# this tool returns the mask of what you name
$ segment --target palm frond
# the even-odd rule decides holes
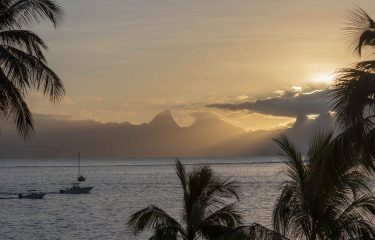
[[[42,50],[46,50],[47,46],[45,42],[36,34],[30,31],[26,30],[9,30],[7,31],[0,31],[0,39],[1,45],[6,46],[14,47],[27,52],[27,53],[32,55],[36,57],[40,60],[46,63],[46,60],[43,54]]]
[[[206,239],[215,240],[247,240],[249,239],[249,235],[246,231],[248,227],[246,226],[242,226],[234,228],[226,227],[228,226],[216,225],[209,225],[202,230],[202,234]]]
[[[226,205],[227,201],[233,199],[238,200],[238,183],[230,178],[225,178],[215,173],[212,169],[207,166],[204,166],[197,169],[193,169],[188,175],[188,186],[187,195],[185,199],[186,213],[185,219],[189,224],[194,225],[199,224],[204,217],[207,211],[214,211]]]
[[[183,205],[182,222],[185,226],[181,225],[162,210],[152,205],[135,213],[129,218],[128,225],[132,232],[136,234],[145,230],[152,230],[154,234],[150,239],[195,239],[202,236],[208,236],[212,237],[216,228],[215,234],[226,229],[230,229],[237,226],[242,222],[242,217],[233,203],[228,203],[229,200],[238,199],[238,184],[229,178],[225,178],[215,173],[210,167],[206,166],[195,168],[187,172],[185,166],[178,160],[176,160],[176,173],[181,183],[183,191]]]
[[[356,148],[360,150],[360,163],[368,172],[375,173],[375,150],[373,146],[375,146],[375,129],[374,127],[370,130],[365,132],[367,133],[363,135],[362,141],[356,141],[355,146]]]
[[[335,133],[331,130],[321,130],[312,136],[312,137],[309,142],[309,148],[306,157],[308,161],[308,164],[312,167],[317,164],[318,165],[323,164],[322,161],[326,154],[329,150],[330,144],[333,139],[333,134]]]
[[[285,134],[282,134],[280,138],[278,139],[274,139],[274,140],[278,145],[280,149],[280,158],[284,160],[287,166],[286,174],[292,179],[297,182],[302,186],[305,179],[305,175],[306,169],[305,165],[303,161],[301,152],[290,142]]]
[[[8,78],[4,72],[0,69],[0,108],[4,115],[12,118],[19,132],[25,137],[29,136],[34,131],[33,126],[33,122],[32,115],[24,99],[23,95],[14,85]]]
[[[334,140],[332,131],[328,131],[316,135],[310,143],[306,161],[307,166],[301,161],[297,150],[285,137],[277,141],[283,153],[282,157],[287,160],[287,179],[283,184],[283,190],[275,204],[273,212],[273,224],[275,231],[285,235],[292,236],[297,239],[303,238],[310,239],[340,239],[347,237],[371,236],[372,230],[367,224],[375,219],[375,200],[370,190],[368,177],[358,165],[361,161],[361,154],[352,152],[353,141],[348,141],[351,132],[344,132]],[[342,153],[341,150],[346,146],[352,150]]]
[[[239,185],[237,181],[230,178],[223,177],[216,174],[212,179],[211,183],[207,185],[204,192],[203,191],[200,197],[200,200],[203,206],[207,207],[211,206],[213,207],[225,205],[225,203],[229,200],[239,201],[238,190],[239,192]]]
[[[255,223],[246,229],[248,231],[247,236],[248,234],[248,239],[259,240],[288,240],[288,238],[276,232],[261,225],[257,223]]]
[[[161,209],[151,204],[150,206],[139,211],[130,216],[127,225],[135,235],[145,230],[153,230],[155,229],[160,232],[164,229],[168,229],[165,231],[169,232],[173,229],[176,233],[181,230],[180,224],[173,218]]]
[[[207,218],[203,220],[202,225],[221,225],[231,227],[231,228],[236,227],[243,223],[242,215],[237,209],[235,205],[236,204],[229,204],[218,210],[210,214]]]
[[[330,92],[330,96],[332,108],[336,115],[336,119],[339,124],[345,128],[362,120],[363,118],[368,116],[375,112],[375,73],[360,70],[352,68],[346,68],[340,70]]]
[[[40,23],[41,21],[48,20],[54,24],[55,28],[62,18],[63,14],[63,10],[55,1],[49,0],[3,0],[3,4],[0,13],[0,29],[7,29],[21,28],[25,24],[35,23]]]
[[[345,208],[337,219],[339,221],[346,219],[349,215],[353,214],[357,215],[356,218],[360,218],[361,214],[363,216],[367,216],[371,219],[374,219],[375,215],[375,200],[374,196],[370,193],[369,194],[361,196],[354,200],[349,206]]]
[[[19,61],[19,59],[12,54],[7,51],[4,47],[0,46],[0,52],[1,56],[0,61],[0,65],[3,66],[6,76],[11,80],[22,93],[25,93],[30,86],[29,77],[29,69],[24,63]]]
[[[49,96],[50,100],[53,102],[59,101],[62,97],[64,95],[65,91],[63,84],[61,80],[44,62],[40,60],[36,57],[32,55],[15,48],[9,46],[2,48],[17,59],[19,59],[19,63],[24,65],[28,68],[29,78],[30,84],[38,90],[41,90],[44,94]]]
[[[0,5],[0,79],[1,77],[0,95],[1,101],[0,106],[0,110],[3,116],[12,118],[19,132],[25,137],[33,132],[33,125],[32,116],[25,101],[25,96],[30,88],[34,88],[41,91],[50,98],[51,102],[56,102],[64,95],[65,91],[62,83],[60,79],[47,65],[43,50],[47,49],[46,43],[36,34],[28,30],[23,30],[24,25],[40,22],[46,20],[51,21],[56,26],[62,18],[63,14],[62,8],[53,0],[1,0]]]
[[[169,226],[165,224],[160,224],[156,226],[155,225],[154,233],[150,238],[150,240],[177,240],[179,235],[175,228]]]
[[[176,166],[176,173],[180,180],[183,190],[186,191],[187,187],[187,183],[188,181],[186,173],[186,170],[183,164],[182,164],[177,158],[175,162]]]
[[[371,193],[371,189],[369,183],[371,182],[371,178],[367,175],[364,174],[363,171],[355,170],[354,169],[345,172],[338,183],[336,183],[341,185],[339,186],[345,190],[347,189],[350,190],[354,197],[357,196],[358,191],[360,191],[360,194],[369,193]]]
[[[294,192],[291,187],[285,186],[282,190],[282,192],[276,202],[274,206],[272,217],[273,227],[275,231],[284,235],[288,233],[287,232],[289,228],[290,220],[291,215],[290,217],[291,211],[294,209],[291,209],[290,203],[293,197]]]
[[[346,215],[335,222],[335,224],[328,233],[331,234],[331,239],[333,239],[332,237],[340,238],[347,237],[351,239],[368,239],[370,240],[375,238],[375,229],[373,225],[373,220],[371,221],[366,220],[360,217],[356,213],[352,213]]]
[[[193,225],[197,225],[204,214],[204,209],[202,204],[200,198],[205,189],[210,182],[214,174],[212,170],[208,166],[204,166],[199,168],[194,169],[186,174],[187,182],[186,193],[184,196],[184,214],[183,218],[188,226],[193,227]]]
[[[375,46],[375,22],[362,8],[357,8],[349,12],[348,21],[348,27],[346,27],[347,35],[349,40],[349,44],[353,47],[354,51],[361,55],[364,47],[369,46]]]
[[[367,117],[349,126],[334,139],[332,143],[332,152],[335,156],[331,162],[331,166],[332,170],[336,170],[337,176],[344,169],[349,169],[352,167],[360,165],[369,172],[375,172],[375,164],[374,159],[375,153],[372,146],[375,141],[374,128],[373,130],[374,125],[371,117]]]
[[[357,62],[354,66],[354,68],[362,71],[370,72],[374,72],[375,70],[375,60],[369,60],[365,61]]]

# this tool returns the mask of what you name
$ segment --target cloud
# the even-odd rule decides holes
[[[247,100],[235,103],[216,103],[207,105],[207,107],[233,111],[248,111],[252,113],[258,113],[277,116],[292,117],[303,115],[319,114],[324,113],[329,111],[329,106],[328,89],[305,92],[299,87],[293,87],[292,89],[283,91],[276,91],[280,95],[262,99],[258,99],[254,101]]]

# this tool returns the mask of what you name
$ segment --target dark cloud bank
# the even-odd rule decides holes
[[[280,96],[272,97],[264,99],[260,99],[253,101],[245,101],[237,103],[222,103],[212,104],[208,105],[208,107],[221,109],[233,111],[242,110],[246,110],[250,112],[255,112],[263,114],[278,116],[294,117],[298,116],[307,115],[327,113],[329,111],[328,94],[329,94],[328,90],[318,90],[310,92],[304,92],[294,91],[290,90],[285,92]]]

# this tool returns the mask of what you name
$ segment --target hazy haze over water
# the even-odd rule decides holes
[[[181,209],[181,193],[179,183],[174,171],[174,159],[102,160],[90,160],[82,159],[82,172],[87,178],[85,185],[95,186],[90,195],[71,195],[47,194],[43,200],[12,199],[0,199],[1,206],[0,211],[0,236],[4,239],[73,239],[77,240],[84,239],[145,239],[144,236],[135,237],[128,232],[125,226],[125,222],[130,214],[150,204],[154,204],[162,208],[173,216],[178,217]],[[259,158],[183,159],[189,169],[199,164],[208,163],[223,176],[233,177],[240,182],[241,188],[240,208],[245,215],[245,220],[247,224],[255,222],[270,226],[272,207],[275,200],[279,193],[278,189],[283,177],[278,173],[283,165],[274,157],[257,157]],[[23,192],[28,189],[36,189],[48,192],[56,192],[61,188],[67,187],[77,177],[76,159],[54,160],[45,160],[0,160],[0,197],[9,197],[8,193],[16,193]]]

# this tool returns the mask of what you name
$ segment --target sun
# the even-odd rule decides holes
[[[329,85],[333,82],[334,78],[334,74],[330,73],[322,73],[315,75],[312,77],[312,81],[315,83],[320,84],[324,84]]]

